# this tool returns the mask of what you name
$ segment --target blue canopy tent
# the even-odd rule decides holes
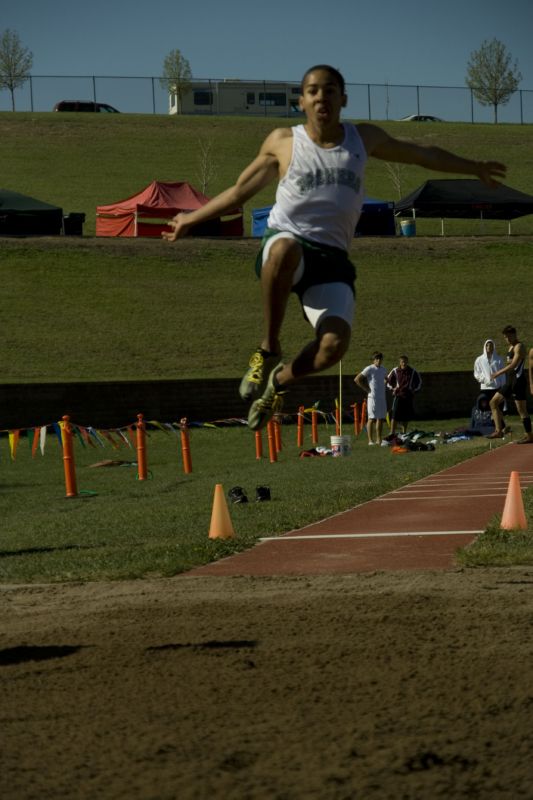
[[[369,198],[366,198],[363,204],[361,216],[354,232],[354,236],[394,236],[396,232],[393,202]],[[261,238],[265,230],[268,217],[272,206],[252,209],[252,236]]]

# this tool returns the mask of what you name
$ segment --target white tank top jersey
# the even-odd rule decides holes
[[[279,183],[276,194],[276,201],[267,220],[268,228],[290,232],[311,241],[348,250],[354,236],[364,199],[364,172],[367,156],[362,140],[355,126],[347,123],[343,123],[345,135],[342,143],[331,149],[321,148],[311,140],[303,124],[293,127],[293,144],[291,161],[286,174]]]

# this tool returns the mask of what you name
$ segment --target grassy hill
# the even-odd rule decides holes
[[[261,335],[259,285],[252,268],[258,243],[254,240],[230,241],[187,239],[171,245],[155,240],[60,237],[45,239],[4,239],[1,243],[0,265],[4,354],[0,382],[207,377],[239,377]],[[525,340],[533,345],[533,333],[529,303],[533,288],[533,241],[532,237],[470,237],[360,238],[354,241],[352,256],[358,267],[356,324],[350,350],[343,360],[345,373],[357,371],[367,364],[374,348],[383,350],[387,367],[405,350],[420,370],[470,370],[487,336],[495,337],[501,353],[504,347],[500,332],[505,324],[514,323]],[[292,295],[282,341],[286,356],[292,356],[309,339],[310,329]]]
[[[172,181],[187,180],[201,189],[200,142],[210,145],[215,173],[205,193],[213,195],[232,183],[245,165],[255,156],[262,141],[273,127],[295,124],[293,120],[251,119],[236,117],[175,117],[127,114],[113,115],[53,113],[4,113],[0,114],[0,138],[2,142],[2,187],[21,192],[61,206],[65,211],[86,213],[85,235],[95,234],[95,206],[116,201],[134,194],[153,180]],[[441,123],[389,123],[380,123],[394,135],[422,142],[431,142],[453,150],[466,157],[501,160],[509,166],[507,184],[524,192],[533,193],[533,126]],[[393,200],[400,196],[385,162],[371,160],[367,171],[366,190],[368,196]],[[445,226],[448,233],[505,233],[508,227],[503,222],[485,223],[482,230],[478,221],[450,222]],[[401,167],[401,195],[407,194],[434,174],[416,167]],[[271,186],[255,197],[246,207],[246,221],[249,230],[251,209],[272,203],[275,187]],[[513,222],[513,233],[533,234],[533,216]],[[420,232],[439,234],[440,222],[419,222]]]
[[[0,242],[0,268],[4,353],[0,382],[59,380],[134,379],[239,376],[261,334],[259,287],[252,270],[257,240],[227,241],[190,239],[171,245],[159,241],[94,238],[95,206],[129,196],[153,180],[187,180],[199,186],[199,141],[211,143],[216,174],[206,193],[214,194],[229,184],[252,157],[273,124],[273,120],[129,115],[2,113],[0,117],[0,134],[3,146],[3,186],[88,215],[83,237],[5,239]],[[360,370],[375,347],[383,350],[387,367],[405,350],[420,370],[469,370],[488,336],[497,337],[504,324],[515,323],[524,339],[533,345],[533,332],[528,304],[533,288],[533,216],[513,222],[513,237],[506,236],[507,223],[446,222],[446,230],[465,236],[418,236],[412,239],[360,238],[353,241],[352,256],[358,267],[357,318],[352,345],[344,361],[345,372]],[[533,126],[408,123],[389,123],[385,126],[396,134],[441,144],[469,157],[501,159],[509,164],[508,184],[523,191],[533,192]],[[286,356],[292,356],[310,334],[296,302],[292,297],[283,340]],[[386,164],[374,160],[367,172],[367,195],[394,199],[394,186]],[[402,195],[412,190],[432,174],[408,166],[402,170]],[[247,205],[247,222],[252,208],[272,203],[274,188],[267,189]],[[418,221],[418,233],[439,233],[440,221]]]

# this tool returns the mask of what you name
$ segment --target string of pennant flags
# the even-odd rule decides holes
[[[125,447],[133,450],[137,449],[137,430],[139,421],[118,427],[106,428],[79,425],[67,419],[73,436],[83,447],[102,448],[109,446],[116,450]],[[61,420],[37,426],[6,429],[0,429],[0,437],[7,437],[10,459],[15,462],[21,439],[26,438],[33,458],[39,453],[44,457],[50,436],[56,438],[60,448],[64,447],[65,418]],[[144,430],[148,437],[150,429],[179,436],[186,430],[193,428],[214,428],[247,425],[246,419],[236,417],[202,422],[191,421],[183,418],[178,422],[163,422],[156,420],[143,420]],[[339,404],[335,400],[335,412],[328,412],[320,410],[317,403],[308,409],[301,405],[295,414],[284,414],[279,417],[278,423],[291,423],[295,419],[301,426],[305,422],[312,424],[312,441],[316,441],[315,429],[319,418],[327,425],[335,423],[338,434],[342,426]],[[358,436],[364,424],[366,404],[363,400],[360,414],[357,402],[351,406],[353,413],[354,433]]]

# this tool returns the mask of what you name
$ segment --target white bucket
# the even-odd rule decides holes
[[[401,220],[400,224],[401,230],[401,234],[406,237],[412,237],[416,235],[416,224],[414,219],[407,220]]]
[[[341,436],[331,436],[331,446],[333,457],[350,456],[352,451],[351,444],[351,437],[348,435],[343,435]]]

